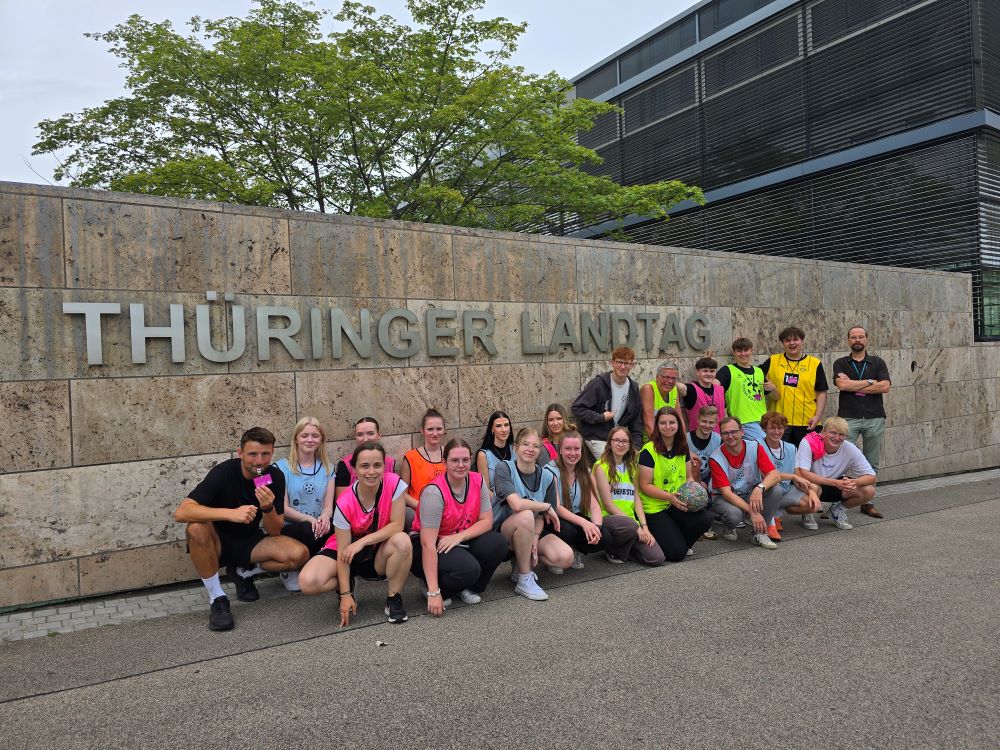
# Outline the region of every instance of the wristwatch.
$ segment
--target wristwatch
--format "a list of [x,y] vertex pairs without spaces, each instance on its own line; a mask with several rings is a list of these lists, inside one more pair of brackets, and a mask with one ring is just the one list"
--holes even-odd
[[867,380],[867,384],[870,385],[874,384],[875,381],[871,378],[868,378]]
[[763,482],[756,484],[756,488],[760,489],[763,493],[765,489],[765,486]]

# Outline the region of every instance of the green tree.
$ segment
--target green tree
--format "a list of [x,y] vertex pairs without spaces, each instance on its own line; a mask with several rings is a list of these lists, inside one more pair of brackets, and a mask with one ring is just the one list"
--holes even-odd
[[190,19],[188,35],[177,34],[169,22],[153,23],[135,14],[108,32],[90,35],[107,44],[127,71],[127,96],[41,123],[35,153],[57,153],[63,157],[55,178],[79,186],[394,219],[502,229],[558,229],[553,217],[571,216],[585,222],[634,214],[658,218],[683,199],[702,201],[701,190],[673,181],[629,187],[586,173],[580,167],[601,161],[595,152],[576,144],[576,133],[588,130],[612,105],[567,97],[571,85],[556,74],[536,75],[508,63],[526,24],[475,17],[484,0],[408,0],[414,28],[350,0],[334,18],[346,28],[326,36],[320,32],[325,12],[278,0],[260,0],[246,18]]

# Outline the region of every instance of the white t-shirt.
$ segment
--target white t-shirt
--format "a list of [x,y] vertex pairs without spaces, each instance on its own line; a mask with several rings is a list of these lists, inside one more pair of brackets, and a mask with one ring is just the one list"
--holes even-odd
[[627,378],[623,385],[618,385],[612,377],[610,384],[611,386],[611,402],[610,409],[614,414],[614,425],[618,424],[624,412],[628,396],[630,383]]
[[837,452],[832,454],[826,453],[817,460],[813,461],[812,447],[806,440],[802,440],[796,452],[795,467],[805,469],[825,478],[838,478],[845,476],[856,478],[876,473],[859,448],[851,442],[845,441]]

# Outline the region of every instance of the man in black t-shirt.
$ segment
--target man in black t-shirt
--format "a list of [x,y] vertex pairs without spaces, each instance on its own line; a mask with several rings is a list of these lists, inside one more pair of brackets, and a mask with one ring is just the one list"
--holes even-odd
[[[881,358],[867,353],[868,334],[863,326],[855,326],[848,331],[848,339],[852,354],[835,360],[833,368],[835,385],[840,391],[838,415],[846,419],[849,429],[848,440],[856,443],[858,436],[862,438],[861,449],[867,461],[877,472],[886,416],[882,396],[889,391],[891,384],[889,372],[885,361]],[[859,508],[863,513],[876,518],[884,517],[872,503],[865,503]]]
[[309,557],[308,549],[293,538],[281,535],[284,519],[285,479],[279,468],[271,465],[276,437],[269,431],[259,426],[244,432],[236,457],[216,464],[175,510],[175,520],[187,524],[186,537],[192,561],[208,592],[210,603],[209,627],[213,630],[230,630],[235,624],[227,597],[222,589],[218,572],[221,563],[226,565],[228,574],[236,586],[237,598],[242,601],[255,601],[259,596],[252,579],[259,572],[297,570],[303,566]]

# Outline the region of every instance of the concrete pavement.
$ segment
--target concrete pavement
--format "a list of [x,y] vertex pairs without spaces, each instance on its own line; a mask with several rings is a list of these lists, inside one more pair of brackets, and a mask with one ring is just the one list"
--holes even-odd
[[805,532],[790,523],[786,540],[773,552],[752,548],[745,542],[700,542],[694,559],[654,571],[589,559],[585,570],[541,578],[552,599],[540,604],[514,596],[503,565],[483,605],[454,607],[440,620],[418,615],[421,601],[414,588],[405,597],[412,621],[395,627],[381,622],[382,587],[365,583],[358,626],[342,631],[335,625],[336,598],[271,598],[235,608],[238,628],[230,633],[209,633],[204,603],[195,611],[1,645],[0,745],[6,747],[261,747],[326,744],[351,747],[665,747],[996,748],[1000,734],[1000,649],[996,639],[1000,614],[1000,553],[994,540],[1000,516],[1000,484],[994,472],[883,492],[884,522],[852,515],[855,531],[841,532],[822,522],[820,533]]

